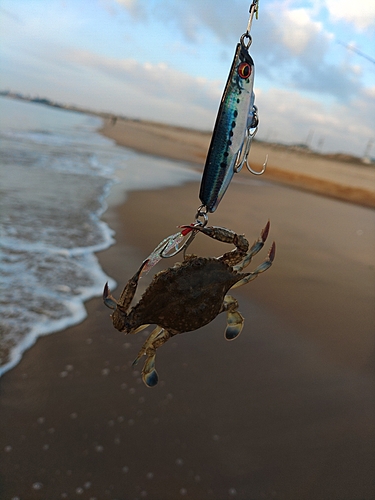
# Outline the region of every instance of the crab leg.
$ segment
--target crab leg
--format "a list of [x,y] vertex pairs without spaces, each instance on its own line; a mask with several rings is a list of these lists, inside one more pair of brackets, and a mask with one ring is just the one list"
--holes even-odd
[[142,331],[149,326],[151,325],[149,324],[144,324],[140,326],[134,330],[133,330],[128,333],[133,334],[135,334],[140,332],[141,331]]
[[[159,334],[163,332],[163,328],[158,326],[157,325],[146,340],[139,352],[136,359],[133,361],[132,366],[135,366],[141,358],[142,356],[146,354],[147,348],[151,345],[154,340]],[[141,330],[137,329],[134,333],[136,333]],[[141,329],[143,329],[143,325],[142,325]],[[144,326],[148,326],[150,325],[146,325]]]
[[253,244],[249,251],[245,256],[243,260],[237,265],[232,268],[236,271],[239,272],[249,265],[253,257],[262,249],[267,238],[269,233],[270,224],[269,220],[266,225],[261,232],[260,236]]
[[243,328],[244,323],[244,319],[237,309],[239,304],[238,304],[237,300],[230,296],[231,295],[226,295],[224,299],[223,306],[223,311],[227,311],[227,327],[225,333],[225,338],[229,341],[233,340],[238,337],[241,332]]
[[[229,265],[234,265],[238,263],[243,259],[247,252],[250,245],[244,235],[239,235],[232,231],[225,228],[214,226],[205,227],[203,226],[194,226],[194,230],[199,231],[214,239],[224,243],[234,244],[236,248],[233,250],[224,254],[219,259],[224,261]],[[183,228],[189,228],[192,226],[180,226]]]
[[145,260],[141,265],[137,272],[134,275],[128,282],[124,288],[118,301],[118,305],[123,309],[127,310],[131,302],[134,297],[137,287],[139,278],[143,269],[149,261]]
[[141,272],[148,262],[146,259],[142,264],[139,269],[135,274],[129,281],[123,290],[120,297],[118,302],[111,294],[111,290],[109,289],[108,282],[105,285],[103,293],[103,300],[105,305],[111,309],[115,310],[119,306],[126,311],[130,305],[131,302],[135,294]]
[[171,338],[174,334],[168,331],[161,328],[157,335],[155,332],[156,328],[149,337],[153,336],[153,338],[146,341],[147,348],[146,349],[146,354],[147,358],[142,371],[142,378],[147,387],[151,387],[155,386],[158,382],[158,376],[157,372],[155,368],[155,362],[156,350],[160,347]]
[[276,246],[274,241],[269,251],[267,259],[254,270],[253,272],[245,274],[243,279],[242,279],[230,288],[233,289],[248,283],[256,278],[260,274],[264,272],[271,267],[275,256]]

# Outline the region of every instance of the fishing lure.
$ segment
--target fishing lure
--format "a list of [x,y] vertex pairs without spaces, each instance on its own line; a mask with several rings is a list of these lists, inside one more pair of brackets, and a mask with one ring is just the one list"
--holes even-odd
[[258,117],[253,88],[254,82],[254,62],[248,51],[252,42],[250,32],[254,14],[258,17],[258,0],[254,0],[250,7],[250,15],[246,32],[240,37],[240,41],[237,45],[231,68],[221,101],[207,157],[201,183],[199,196],[202,204],[198,209],[195,219],[195,223],[191,225],[190,232],[185,229],[166,238],[158,245],[150,255],[141,273],[146,273],[158,262],[163,258],[173,257],[181,251],[185,252],[199,230],[207,224],[208,218],[208,212],[214,212],[218,206],[230,183],[235,173],[240,171],[244,164],[254,175],[260,175],[265,171],[267,158],[261,171],[254,171],[249,163],[248,158],[252,141],[258,129]]
[[258,0],[250,5],[250,16],[247,31],[241,36],[240,41],[237,45],[234,57],[219,109],[205,165],[199,194],[202,204],[206,207],[208,212],[215,212],[235,173],[240,171],[245,163],[250,172],[256,175],[260,175],[265,171],[266,161],[261,171],[256,171],[251,168],[248,159],[251,143],[257,131],[258,125],[258,118],[257,109],[254,103],[255,95],[253,91],[254,79],[254,62],[248,51],[252,41],[250,34],[251,26],[254,14],[258,14]]

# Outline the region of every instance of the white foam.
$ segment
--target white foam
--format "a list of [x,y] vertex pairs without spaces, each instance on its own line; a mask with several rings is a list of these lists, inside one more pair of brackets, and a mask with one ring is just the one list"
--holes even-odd
[[102,284],[108,281],[109,285],[112,289],[116,287],[116,282],[105,274],[98,268],[95,273],[100,285],[81,288],[81,293],[79,297],[74,297],[69,300],[64,300],[63,303],[71,315],[56,320],[42,321],[35,323],[26,336],[13,347],[10,352],[9,361],[0,367],[0,376],[1,376],[18,364],[21,359],[24,352],[35,344],[36,340],[40,337],[61,331],[69,327],[81,322],[87,317],[87,313],[84,302],[94,297],[101,295],[103,287]]

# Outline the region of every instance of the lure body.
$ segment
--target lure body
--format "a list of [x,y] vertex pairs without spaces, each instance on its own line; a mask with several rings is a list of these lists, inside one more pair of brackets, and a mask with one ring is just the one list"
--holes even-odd
[[228,187],[236,170],[236,163],[241,154],[247,131],[251,126],[256,114],[253,89],[254,79],[254,63],[244,44],[238,42],[232,65],[221,101],[208,153],[203,174],[200,190],[200,200],[209,212],[214,212]]

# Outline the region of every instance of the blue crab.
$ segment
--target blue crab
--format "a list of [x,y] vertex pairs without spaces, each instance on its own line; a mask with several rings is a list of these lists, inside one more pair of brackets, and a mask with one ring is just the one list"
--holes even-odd
[[118,301],[112,296],[107,283],[104,288],[103,297],[105,305],[114,310],[111,316],[114,328],[127,334],[134,334],[153,324],[157,325],[146,340],[133,364],[135,364],[145,355],[146,359],[142,372],[143,382],[149,387],[155,386],[159,380],[155,367],[156,350],[172,337],[178,334],[195,330],[209,323],[221,312],[227,312],[227,326],[225,332],[225,338],[230,341],[238,337],[243,327],[244,319],[238,310],[238,301],[226,292],[252,281],[271,266],[275,255],[275,242],[271,247],[265,261],[252,272],[240,273],[263,247],[269,232],[269,221],[249,250],[249,243],[245,237],[227,229],[218,227],[182,226],[188,230],[198,231],[216,240],[235,245],[234,249],[217,258],[186,255],[184,261],[156,274],[150,284],[137,304],[130,308],[141,274],[148,262],[144,261],[138,270],[126,285]]

